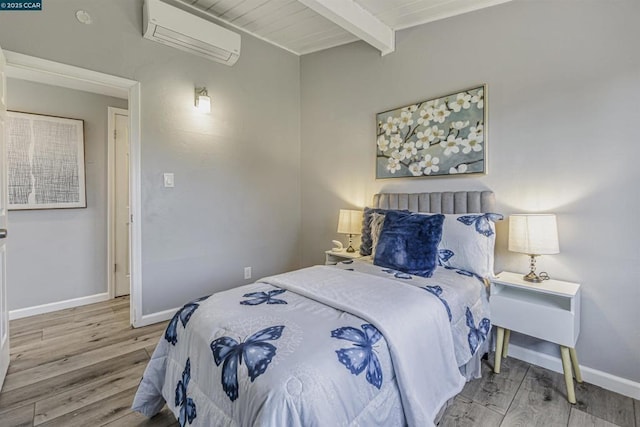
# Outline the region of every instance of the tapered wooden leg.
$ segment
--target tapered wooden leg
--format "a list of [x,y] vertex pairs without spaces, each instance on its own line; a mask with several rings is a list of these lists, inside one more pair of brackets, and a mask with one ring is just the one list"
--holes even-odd
[[510,331],[511,330],[505,329],[504,339],[503,344],[502,357],[505,358],[507,357],[508,353],[508,348],[510,336]]
[[494,365],[494,373],[500,373],[501,358],[503,345],[504,333],[504,328],[498,326],[497,331],[497,338],[495,354]]
[[573,380],[572,369],[570,357],[570,353],[569,348],[564,346],[560,346],[562,362],[565,380],[567,391],[567,398],[570,403],[575,404],[576,402]]
[[579,365],[575,348],[569,348],[569,351],[573,368],[573,369],[575,376],[577,382],[581,383],[583,382]]

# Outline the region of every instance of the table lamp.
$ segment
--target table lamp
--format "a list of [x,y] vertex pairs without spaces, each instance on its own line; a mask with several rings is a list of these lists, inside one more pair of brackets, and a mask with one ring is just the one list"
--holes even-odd
[[354,210],[340,209],[337,232],[341,234],[349,234],[349,245],[346,251],[351,253],[356,252],[352,245],[353,235],[361,234],[363,213],[362,211]]
[[530,255],[530,272],[523,277],[528,282],[540,283],[543,279],[535,273],[535,257],[540,255],[555,254],[559,253],[559,247],[556,218],[555,214],[517,214],[509,216],[509,230],[508,249],[511,251]]

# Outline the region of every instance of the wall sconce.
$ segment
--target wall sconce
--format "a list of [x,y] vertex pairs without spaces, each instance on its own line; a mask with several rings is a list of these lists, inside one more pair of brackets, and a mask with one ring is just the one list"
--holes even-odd
[[206,86],[201,88],[195,88],[195,108],[202,113],[211,113],[211,101],[207,91]]

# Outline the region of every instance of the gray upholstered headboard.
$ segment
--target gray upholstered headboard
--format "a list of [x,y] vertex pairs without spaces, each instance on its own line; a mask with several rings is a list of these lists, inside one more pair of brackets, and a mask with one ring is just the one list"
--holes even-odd
[[482,213],[495,212],[495,197],[493,192],[489,191],[459,191],[457,192],[406,193],[382,193],[374,195],[372,207],[386,209],[404,209],[415,212],[453,214],[472,213]]

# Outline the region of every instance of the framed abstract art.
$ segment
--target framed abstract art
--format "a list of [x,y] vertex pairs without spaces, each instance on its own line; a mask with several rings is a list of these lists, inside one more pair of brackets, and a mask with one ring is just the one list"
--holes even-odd
[[84,148],[84,124],[82,120],[8,111],[8,130],[7,149],[9,210],[39,209],[86,208]]
[[376,178],[422,177],[476,174],[486,173],[487,166],[486,131],[487,121],[486,84],[380,113],[376,117]]

